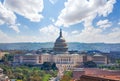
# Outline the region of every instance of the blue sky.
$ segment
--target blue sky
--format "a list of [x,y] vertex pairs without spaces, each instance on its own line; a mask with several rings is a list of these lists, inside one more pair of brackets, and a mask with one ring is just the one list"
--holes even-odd
[[63,35],[67,42],[75,42],[90,43],[94,43],[98,42],[103,43],[120,43],[120,0],[70,0],[0,0],[0,43],[22,42],[54,42],[58,36],[59,34],[59,30],[61,27],[63,31]]

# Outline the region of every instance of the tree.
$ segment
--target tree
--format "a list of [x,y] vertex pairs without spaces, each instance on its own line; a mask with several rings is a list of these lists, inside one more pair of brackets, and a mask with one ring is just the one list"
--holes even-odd
[[28,81],[42,81],[40,76],[30,76],[28,79]]
[[71,79],[71,77],[66,75],[63,75],[63,76],[60,81],[70,81]]
[[54,63],[48,62],[44,62],[42,65],[41,69],[44,70],[57,70],[56,64]]
[[65,71],[64,75],[66,75],[70,77],[72,77],[72,71]]
[[14,55],[12,54],[5,54],[2,59],[2,60],[4,63],[9,65],[9,62],[12,61],[13,61],[13,59]]
[[65,71],[65,72],[63,76],[60,81],[71,81],[72,77],[72,71]]
[[88,62],[84,62],[83,65],[84,67],[89,68],[93,68],[97,67],[97,64],[95,62],[91,61],[86,61]]
[[[40,68],[33,66],[35,67],[21,66],[13,67],[8,65],[0,64],[0,66],[3,70],[5,75],[6,74],[9,78],[14,79],[12,78],[17,79],[23,81],[48,81],[50,77],[55,76],[56,78],[57,74],[57,70],[54,71],[52,70],[47,71],[49,70],[45,71],[47,70],[40,70]],[[51,69],[51,65],[53,67],[54,65],[55,67],[55,63],[53,66],[52,64],[54,63],[50,63],[50,67]],[[48,65],[49,67],[49,63],[45,63],[46,68]]]
[[44,62],[42,65],[41,69],[44,70],[50,70],[51,68],[51,63],[49,62]]
[[53,63],[51,66],[52,70],[58,70],[57,66],[56,68],[56,63]]

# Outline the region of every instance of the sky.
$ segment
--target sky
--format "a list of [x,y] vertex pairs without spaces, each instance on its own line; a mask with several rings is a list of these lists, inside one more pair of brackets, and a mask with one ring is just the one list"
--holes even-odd
[[59,35],[59,31],[61,27],[63,32],[63,36],[66,40],[68,42],[92,43],[120,43],[120,0],[0,0],[0,43],[4,43],[25,42],[54,42]]

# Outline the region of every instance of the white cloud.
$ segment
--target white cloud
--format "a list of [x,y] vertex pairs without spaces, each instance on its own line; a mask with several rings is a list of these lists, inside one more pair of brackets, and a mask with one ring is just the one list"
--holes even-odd
[[40,32],[43,33],[48,34],[49,33],[54,34],[58,32],[59,30],[60,29],[52,25],[48,25],[47,27],[44,27],[40,29]]
[[53,4],[54,4],[59,0],[48,0]]
[[11,42],[40,42],[42,40],[36,36],[29,36],[25,35],[23,36],[17,36],[13,38],[17,38],[15,39],[13,39],[15,40]]
[[11,28],[17,32],[18,34],[20,32],[18,27],[16,23],[16,16],[13,12],[9,10],[0,2],[0,25],[5,24],[6,24],[10,27],[8,28]]
[[14,40],[6,34],[0,30],[0,43],[12,42],[10,41]]
[[[59,35],[59,28],[57,27],[58,25],[61,26],[61,25],[68,26],[73,25],[77,23],[79,23],[83,21],[84,28],[81,32],[78,30],[77,30],[70,32],[63,31],[63,36],[67,41],[68,42],[98,42],[115,43],[119,43],[120,39],[120,30],[119,28],[115,28],[111,30],[113,31],[106,34],[103,34],[103,29],[107,28],[107,27],[111,26],[111,22],[107,20],[100,20],[97,24],[97,26],[101,26],[99,28],[95,28],[92,24],[93,18],[94,20],[96,16],[102,16],[106,17],[110,12],[111,14],[113,7],[114,2],[115,4],[115,0],[73,0],[69,0],[65,3],[65,7],[61,12],[56,23],[56,26],[52,25],[50,25],[43,27],[40,30],[39,28],[40,33],[39,37],[37,36],[26,36],[28,35],[21,36],[17,35],[13,37],[11,36],[9,36],[0,30],[0,40],[1,44],[3,42],[46,42],[55,41],[56,39]],[[14,13],[14,12],[25,17],[26,18],[31,20],[32,21],[37,22],[41,20],[42,16],[40,13],[42,12],[43,8],[43,1],[41,0],[24,0],[26,1],[18,0],[5,0],[4,4],[3,6],[0,2],[0,24],[4,24],[4,23],[8,24],[10,28],[11,28],[17,32],[20,32],[18,28],[18,26],[20,25],[16,24],[16,16]],[[55,20],[52,18],[49,19],[54,23]],[[52,1],[54,0],[50,0]],[[13,4],[14,3],[16,4]]]
[[5,0],[4,3],[5,6],[12,11],[18,14],[23,16],[33,22],[39,22],[43,17],[40,13],[42,12],[44,5],[43,4],[43,0],[23,0],[25,1],[21,0]]
[[[120,39],[120,28],[115,29],[117,28],[111,29],[114,31],[107,33],[109,34],[102,34],[102,29],[90,27],[89,27],[87,28],[86,28],[80,32],[78,31],[77,30],[70,33],[69,31],[69,33],[65,31],[63,31],[63,36],[67,42],[77,42],[92,43],[98,42],[113,43],[119,43]],[[16,42],[55,42],[55,41],[59,35],[59,28],[52,25],[51,25],[44,27],[39,30],[40,32],[40,36],[26,36],[28,35],[20,36],[19,34],[13,37],[14,36],[10,36],[6,34],[0,30],[0,43],[4,43],[9,42],[7,43]]]
[[108,43],[119,43],[120,39],[120,35],[119,31],[120,33],[120,28],[118,29],[117,27],[117,31],[115,28],[114,31],[110,32],[107,34],[102,34],[102,29],[96,28],[91,27],[90,29],[90,26],[87,30],[87,28],[83,30],[82,31],[82,32],[75,34],[71,34],[70,36],[70,34],[64,39],[66,39],[70,42],[80,42],[89,43],[93,43],[98,42],[96,43],[100,42],[101,44],[101,42]]
[[[52,42],[56,40],[56,39],[59,35],[60,29],[57,27],[53,25],[49,25],[45,27],[39,29],[41,37],[44,42]],[[62,31],[63,33],[63,37],[65,37],[66,38],[68,34],[66,33],[68,32]]]
[[51,17],[49,18],[54,24],[55,20],[55,19]]
[[58,26],[59,26],[63,25],[67,27],[67,26],[76,24],[77,23],[81,23],[79,22],[84,21],[84,19],[89,17],[94,16],[93,20],[95,18],[98,13],[98,16],[106,16],[110,13],[112,12],[113,6],[113,4],[117,1],[113,0],[73,0],[75,1],[71,0],[67,0],[69,1],[65,2],[65,8],[63,9],[58,17],[58,19],[55,24]]
[[41,42],[42,40],[40,37],[36,36],[26,36],[28,35],[21,36],[18,34],[15,36],[11,36],[5,33],[0,30],[0,43],[8,43],[21,42]]
[[118,25],[120,25],[120,22],[118,22]]
[[[93,16],[85,18],[84,27],[84,29],[80,32],[79,30],[75,30],[71,32],[69,32],[63,31],[63,36],[66,40],[68,42],[77,42],[92,43],[98,42],[111,43],[119,43],[120,39],[120,35],[119,31],[120,33],[120,28],[119,28],[114,27],[114,29],[110,29],[113,31],[106,33],[108,34],[103,34],[103,29],[101,28],[96,28],[92,26],[92,22],[91,22],[94,17],[95,16]],[[59,33],[59,28],[53,25],[49,25],[49,26],[44,27],[40,29],[41,34],[43,35],[40,37],[44,40],[48,40],[44,42],[52,41],[56,41],[54,40],[58,37]],[[100,25],[107,24],[105,23],[107,22],[102,22],[97,25]],[[107,23],[109,23],[108,20]]]
[[0,30],[0,39],[3,39],[7,37],[7,35]]
[[[87,28],[86,27],[83,31],[82,29],[82,32],[77,34],[73,34],[73,35],[69,37],[69,40],[73,42],[75,41],[78,42],[85,42],[89,43],[96,42],[103,42],[101,41],[101,37],[102,37],[100,33],[101,33],[101,30],[100,29],[96,29],[92,27],[90,28],[91,27]],[[70,40],[71,37],[72,40]]]
[[119,27],[116,31],[115,29],[117,28],[113,29],[114,31],[110,33],[106,36],[107,40],[106,42],[116,43],[120,43],[120,29]]
[[105,29],[111,26],[112,25],[112,21],[111,23],[110,21],[106,19],[107,20],[101,20],[97,22],[97,26],[98,26],[103,29]]
[[[112,29],[111,30],[113,31],[106,33],[108,34],[104,34],[103,31],[103,29],[101,28],[96,28],[92,26],[92,21],[91,23],[92,18],[90,17],[85,19],[84,28],[80,33],[76,34],[74,34],[68,37],[69,40],[73,42],[75,41],[78,42],[83,42],[87,43],[85,42],[90,43],[98,42],[113,43],[119,43],[120,39],[120,35],[119,31],[120,33],[120,28],[115,27]],[[98,24],[100,25],[104,24],[106,23],[102,22],[100,23]],[[70,39],[71,37],[72,39],[73,40]]]
[[[80,42],[91,43],[98,42],[113,43],[119,43],[120,39],[120,34],[119,31],[120,33],[120,28],[115,27],[112,29],[111,30],[113,31],[106,33],[108,34],[104,34],[103,31],[103,29],[101,28],[96,28],[92,26],[92,21],[91,23],[92,19],[93,17],[94,19],[94,16],[92,17],[93,16],[86,18],[85,17],[84,28],[80,33],[75,34],[71,34],[70,36],[70,33],[67,37],[67,41],[68,40],[71,42],[75,42],[73,41]],[[101,22],[97,25],[101,25],[105,24],[105,22]],[[77,31],[79,32],[79,30]]]
[[[4,0],[3,5],[0,1],[0,25],[5,24],[6,24],[10,27],[8,28],[11,28],[18,33],[20,32],[19,28],[17,27],[19,26],[16,22],[16,18],[17,20],[15,13],[16,13],[23,16],[33,22],[39,22],[43,17],[40,13],[42,12],[43,8],[43,0],[34,0],[36,1],[30,0],[24,0],[26,1],[18,0]],[[13,4],[14,3],[16,4]]]
[[60,29],[52,25],[50,25],[45,27],[44,27],[40,29],[39,30],[42,37],[42,40],[46,42],[50,41],[54,41],[58,35],[59,30]]
[[107,1],[104,6],[100,7],[97,11],[98,13],[98,15],[103,15],[105,17],[112,12],[114,5],[116,2],[116,0],[104,0],[102,1]]
[[17,24],[15,25],[8,26],[18,33],[20,32],[20,31]]
[[5,9],[7,8],[3,6],[1,2],[0,3],[0,19],[2,23],[1,24],[5,23],[10,24],[15,24],[16,17],[13,12],[7,9]]
[[111,31],[115,32],[119,30],[120,30],[120,27],[116,27],[111,29],[113,30]]
[[112,12],[113,8],[114,3],[115,5],[116,0],[77,0],[71,1],[73,0],[67,0],[69,1],[65,2],[65,8],[63,9],[58,17],[58,19],[55,24],[57,26],[61,26],[70,27],[68,26],[83,22],[84,20],[83,26],[84,24],[84,28],[81,33],[75,34],[71,34],[70,36],[68,35],[67,39],[70,41],[75,42],[73,41],[82,42],[90,42],[88,43],[95,42],[104,42],[109,43],[107,42],[114,43],[119,42],[120,40],[119,34],[120,30],[110,32],[106,34],[103,34],[103,29],[107,29],[106,28],[111,26],[112,24],[111,22],[107,20],[102,20],[104,21],[100,20],[97,24],[97,26],[101,26],[99,28],[95,28],[93,25],[93,21],[96,17],[97,16],[101,16],[105,17]]
[[78,34],[80,32],[76,30],[75,30],[70,33],[72,34]]
[[1,18],[0,21],[0,25],[4,24],[4,22]]

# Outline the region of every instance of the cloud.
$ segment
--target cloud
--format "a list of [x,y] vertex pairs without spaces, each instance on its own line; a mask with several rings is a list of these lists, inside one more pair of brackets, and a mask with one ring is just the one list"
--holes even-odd
[[59,0],[48,0],[53,4],[54,4]]
[[43,41],[49,42],[50,41],[55,41],[56,37],[58,36],[59,28],[52,25],[48,25],[48,26],[40,28],[39,30],[42,37]]
[[[79,33],[75,34],[73,34],[67,38],[72,42],[75,42],[73,41],[80,42],[90,43],[97,42],[103,42],[103,40],[101,40],[102,36],[100,33],[102,32],[101,29],[96,29],[92,27],[88,27],[90,28],[86,28]],[[70,40],[71,37],[72,40]]]
[[120,28],[118,27],[112,28],[112,31],[115,32],[119,30],[120,30]]
[[120,28],[117,28],[117,31],[116,28],[115,28],[111,30],[115,30],[114,31],[110,33],[106,36],[107,40],[106,42],[116,43],[120,43]]
[[[29,35],[31,36],[26,35],[22,35],[22,36],[18,34],[14,36],[10,36],[6,34],[0,30],[0,43],[6,43],[21,42],[55,42],[56,39],[59,35],[59,28],[54,26],[55,25],[49,25],[45,27],[44,27],[40,29],[39,28],[40,34],[40,35],[35,36],[37,35]],[[66,35],[66,34],[63,30],[63,34]]]
[[[77,30],[70,31],[72,32],[63,31],[63,36],[67,42],[77,42],[92,43],[96,43],[94,42],[99,43],[104,43],[102,42],[107,43],[119,43],[120,39],[120,33],[119,35],[120,29],[120,28],[113,27],[115,28],[111,29],[111,32],[109,32],[105,34],[103,33],[103,29],[99,27],[100,28],[95,28],[94,25],[93,27],[91,22],[94,17],[95,16],[90,16],[92,17],[85,18],[84,27],[85,28],[81,31]],[[59,34],[59,28],[53,25],[48,25],[48,26],[41,28],[40,31],[41,37],[44,42],[55,41],[56,37],[57,38]],[[105,22],[98,23],[100,24],[98,25],[102,25],[107,23],[105,21],[108,23],[110,22],[106,20],[104,21],[104,19],[103,21]]]
[[51,17],[48,19],[54,23],[55,21],[55,19]]
[[14,25],[9,26],[9,28],[11,28],[18,33],[20,32],[20,31],[17,24]]
[[10,10],[8,10],[0,1],[0,25],[5,24],[6,24],[10,27],[8,28],[11,28],[17,32],[18,34],[20,32],[18,27],[16,23],[16,15]]
[[22,42],[42,42],[42,39],[40,37],[36,36],[26,36],[28,35],[21,36],[18,34],[15,36],[10,36],[10,35],[5,33],[0,30],[0,43],[9,43]]
[[118,22],[118,25],[120,25],[120,22]]
[[6,34],[0,30],[0,43],[12,42],[10,41],[14,40]]
[[1,2],[0,3],[0,19],[1,23],[0,24],[5,24],[3,23],[11,24],[15,24],[16,17],[12,11],[8,10],[3,6]]
[[[36,1],[30,0],[24,0],[26,1],[18,0],[4,0],[2,5],[1,1],[0,4],[0,25],[5,24],[7,24],[9,27],[10,28],[17,32],[18,33],[20,32],[19,27],[19,26],[16,22],[17,18],[15,13],[16,13],[23,16],[33,22],[38,22],[44,17],[40,14],[42,11],[44,6],[43,4],[43,0],[34,0]],[[14,3],[16,4],[13,4]]]
[[84,28],[86,29],[82,30],[82,32],[75,34],[70,34],[69,32],[69,34],[65,39],[69,40],[69,42],[77,42],[92,43],[96,43],[94,42],[99,43],[104,43],[102,42],[107,43],[119,43],[120,39],[120,35],[119,31],[120,33],[120,28],[115,29],[117,28],[112,29],[113,31],[106,34],[101,33],[103,32],[102,29],[96,28],[90,27],[92,28],[88,27],[90,28]]
[[[118,27],[119,28],[113,27],[115,28],[111,29],[111,32],[105,33],[103,33],[103,29],[105,29],[111,26],[113,24],[108,20],[99,20],[96,24],[96,26],[99,26],[99,28],[94,27],[92,22],[96,17],[100,17],[101,16],[105,17],[112,12],[114,3],[117,1],[113,0],[77,0],[71,1],[73,0],[67,0],[69,1],[65,2],[65,8],[61,11],[59,16],[57,22],[54,21],[56,20],[51,17],[52,18],[49,18],[52,23],[55,23],[55,25],[50,24],[50,25],[43,27],[39,29],[40,33],[38,38],[38,36],[30,36],[26,35],[22,36],[18,35],[18,34],[14,36],[10,36],[6,34],[0,30],[0,42],[41,42],[54,42],[59,35],[59,27],[57,26],[63,26],[61,25],[68,27],[75,24],[83,22],[81,23],[84,25],[84,29],[80,31],[78,30],[74,30],[71,32],[69,32],[63,31],[63,36],[67,41],[68,42],[85,42],[92,43],[96,42],[115,43],[119,43],[120,39],[120,28]],[[26,1],[20,0],[5,0],[3,5],[1,2],[0,5],[0,25],[4,24],[8,24],[9,28],[11,28],[17,32],[20,32],[19,28],[19,24],[16,23],[16,21],[17,17],[16,17],[15,13],[19,14],[33,22],[37,22],[41,20],[43,17],[41,13],[43,10],[44,5],[43,4],[43,0],[24,0]],[[57,1],[55,0],[49,0],[52,1]],[[14,3],[16,4],[13,4]]]
[[17,38],[15,39],[13,39],[15,40],[11,42],[40,42],[41,40],[41,38],[39,38],[36,36],[29,36],[26,35],[22,36],[17,36],[13,38]]
[[[84,27],[84,29],[79,33],[70,35],[69,37],[68,35],[68,40],[70,40],[72,42],[76,41],[77,42],[92,43],[98,42],[111,43],[119,43],[120,39],[120,34],[119,31],[120,33],[120,28],[115,27],[111,29],[111,32],[109,32],[106,34],[103,33],[103,28],[98,27],[100,28],[95,28],[92,24],[92,22],[91,22],[94,17],[95,16],[90,16],[92,17],[85,18]],[[109,21],[105,20],[104,22],[104,20],[98,23],[98,25],[101,25],[99,26],[106,24],[107,23],[108,25]]]
[[0,38],[3,39],[5,38],[3,37],[7,37],[7,35],[0,30]]
[[[100,28],[95,28],[91,26],[90,25],[89,23],[88,26],[87,26],[80,32],[79,30],[75,30],[71,32],[63,31],[63,36],[67,42],[77,42],[92,43],[98,42],[102,43],[100,42],[111,43],[115,43],[120,41],[120,39],[119,35],[120,29],[115,30],[107,34],[102,34],[103,30]],[[43,27],[39,29],[41,37],[40,37],[43,43],[44,42],[55,42],[56,39],[59,35],[59,28],[53,25],[50,25]],[[85,23],[84,25],[86,25]],[[86,22],[87,24],[87,21]]]
[[111,26],[112,25],[112,21],[111,23],[110,21],[106,19],[107,20],[101,20],[97,22],[97,26],[98,26],[103,29],[105,29]]
[[71,1],[73,0],[67,0],[69,1],[65,2],[65,8],[61,11],[59,17],[58,15],[58,19],[55,24],[56,26],[60,26],[69,27],[71,25],[75,25],[73,24],[81,23],[81,21],[84,26],[84,29],[80,32],[79,33],[79,29],[77,34],[74,34],[74,30],[71,34],[68,35],[67,39],[72,42],[76,41],[77,42],[86,42],[90,43],[99,42],[104,42],[109,43],[107,42],[114,43],[119,42],[120,40],[119,33],[117,32],[120,32],[120,28],[119,30],[110,32],[106,34],[103,34],[103,29],[105,29],[111,26],[112,24],[111,22],[106,19],[107,20],[100,20],[97,24],[98,27],[99,25],[99,28],[94,27],[93,25],[93,21],[96,17],[100,17],[101,16],[106,17],[112,12],[113,8],[113,6],[116,2],[116,0],[77,0]]
[[43,17],[40,13],[42,12],[44,5],[43,4],[43,0],[23,0],[25,1],[21,0],[5,0],[4,3],[5,6],[10,10],[20,15],[21,15],[26,18],[33,22],[39,22]]
[[58,17],[58,19],[55,24],[58,26],[64,25],[63,26],[67,27],[71,25],[73,25],[77,23],[79,23],[83,21],[84,21],[84,19],[89,17],[94,16],[93,20],[98,14],[98,16],[102,16],[106,17],[109,13],[111,13],[113,8],[113,4],[117,1],[113,0],[73,0],[75,1],[71,0],[67,0],[69,1],[65,2],[65,8],[63,9]]
[[[85,28],[80,32],[77,30],[70,32],[63,31],[63,36],[67,42],[77,42],[92,43],[98,42],[111,43],[119,43],[120,39],[120,33],[119,35],[120,30],[119,26],[118,28],[113,28],[111,33],[110,31],[108,34],[102,34],[102,29],[90,27],[86,28],[88,27]],[[0,40],[1,38],[0,42],[3,43],[20,42],[55,42],[55,41],[59,35],[59,28],[53,25],[49,25],[45,27],[39,29],[40,33],[40,37],[39,35],[37,36],[32,36],[34,35],[28,36],[29,35],[20,36],[19,34],[15,36],[10,36],[6,34],[0,30]]]
[[72,34],[78,34],[80,32],[76,30],[75,30],[70,33]]
[[[55,26],[51,24],[50,25],[43,27],[39,29],[41,37],[44,42],[52,42],[56,40],[59,35],[60,29],[60,28]],[[65,39],[68,35],[68,33],[64,31],[62,31],[63,33],[63,37],[65,37]]]

